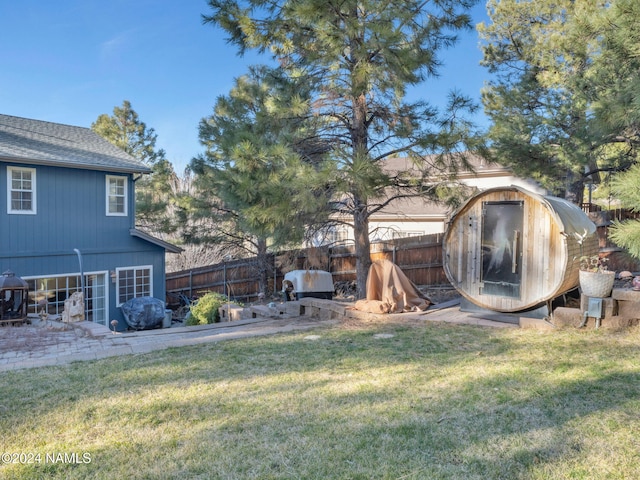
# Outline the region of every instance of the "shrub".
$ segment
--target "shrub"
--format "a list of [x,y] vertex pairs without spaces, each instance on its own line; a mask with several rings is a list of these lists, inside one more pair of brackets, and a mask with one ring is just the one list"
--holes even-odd
[[229,301],[226,296],[215,292],[209,292],[197,301],[197,303],[191,307],[190,314],[185,321],[186,326],[210,324],[220,322],[220,320],[218,308]]

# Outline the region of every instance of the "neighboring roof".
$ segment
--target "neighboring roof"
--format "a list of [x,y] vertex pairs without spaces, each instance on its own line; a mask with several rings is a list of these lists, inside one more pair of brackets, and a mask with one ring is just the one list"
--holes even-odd
[[[513,175],[511,169],[496,163],[490,163],[482,157],[476,154],[468,153],[455,153],[451,155],[460,159],[464,157],[473,170],[465,169],[461,169],[457,174],[458,179],[462,178],[486,176],[501,176]],[[417,173],[419,170],[413,160],[407,157],[388,157],[382,162],[383,168],[386,172],[391,174],[399,172],[414,171]],[[424,159],[427,163],[436,161],[438,155],[429,155]]]
[[66,167],[127,173],[148,173],[152,171],[143,163],[109,142],[88,128],[67,125],[0,114],[0,160],[21,163],[61,166]]
[[182,253],[183,249],[170,243],[157,238],[140,230],[136,229],[130,229],[130,235],[141,239],[161,247],[167,251],[171,253]]
[[386,219],[393,220],[423,220],[431,218],[441,219],[447,215],[451,209],[444,205],[436,203],[424,197],[411,197],[409,198],[403,198],[395,199],[381,210],[371,215],[371,220],[381,221]]
[[[398,198],[371,216],[372,220],[380,221],[389,220],[405,220],[422,221],[430,219],[441,219],[451,214],[451,208],[445,205],[436,203],[428,199],[419,197]],[[491,163],[478,155],[470,153],[458,153],[453,156],[464,156],[472,169],[461,169],[456,176],[457,180],[474,189],[486,190],[486,187],[479,187],[471,182],[475,179],[491,179],[495,181],[513,183],[514,175],[511,169],[497,163]],[[383,167],[387,173],[394,173],[418,171],[412,160],[406,157],[391,157],[384,160]],[[436,160],[436,155],[431,155],[425,158],[427,162]]]

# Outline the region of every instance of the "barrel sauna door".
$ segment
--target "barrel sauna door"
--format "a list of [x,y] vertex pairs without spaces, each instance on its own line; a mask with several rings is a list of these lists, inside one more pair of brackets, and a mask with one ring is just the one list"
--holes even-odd
[[481,238],[481,259],[482,263],[481,278],[481,293],[487,295],[496,295],[514,298],[520,298],[520,292],[522,276],[522,235],[524,216],[524,201],[503,201],[489,202],[483,202],[483,216]]

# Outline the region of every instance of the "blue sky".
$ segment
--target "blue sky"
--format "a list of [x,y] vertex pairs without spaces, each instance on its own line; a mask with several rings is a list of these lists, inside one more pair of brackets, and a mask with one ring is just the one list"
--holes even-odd
[[[198,121],[210,113],[217,97],[229,92],[236,77],[245,73],[249,64],[266,63],[267,59],[250,53],[241,58],[237,56],[235,48],[227,45],[223,31],[201,22],[201,14],[209,12],[206,0],[5,0],[0,3],[0,113],[60,123],[88,127],[103,113],[112,114],[113,108],[128,99],[141,119],[158,134],[157,147],[163,148],[179,173],[202,150],[197,138]],[[478,64],[481,58],[476,32],[470,32],[452,49],[441,54],[445,65],[440,77],[419,88],[424,97],[437,104],[452,87],[478,100],[481,88],[489,73]],[[485,6],[481,3],[473,11],[475,21],[486,20]],[[486,122],[480,113],[478,122]]]

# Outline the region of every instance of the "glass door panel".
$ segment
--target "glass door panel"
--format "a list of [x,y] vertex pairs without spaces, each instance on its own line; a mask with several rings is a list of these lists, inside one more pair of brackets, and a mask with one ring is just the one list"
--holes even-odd
[[482,285],[481,294],[505,296],[515,298],[520,298],[520,292],[522,276],[522,235],[524,215],[524,204],[520,201],[506,201],[502,202],[483,202],[482,245]]

